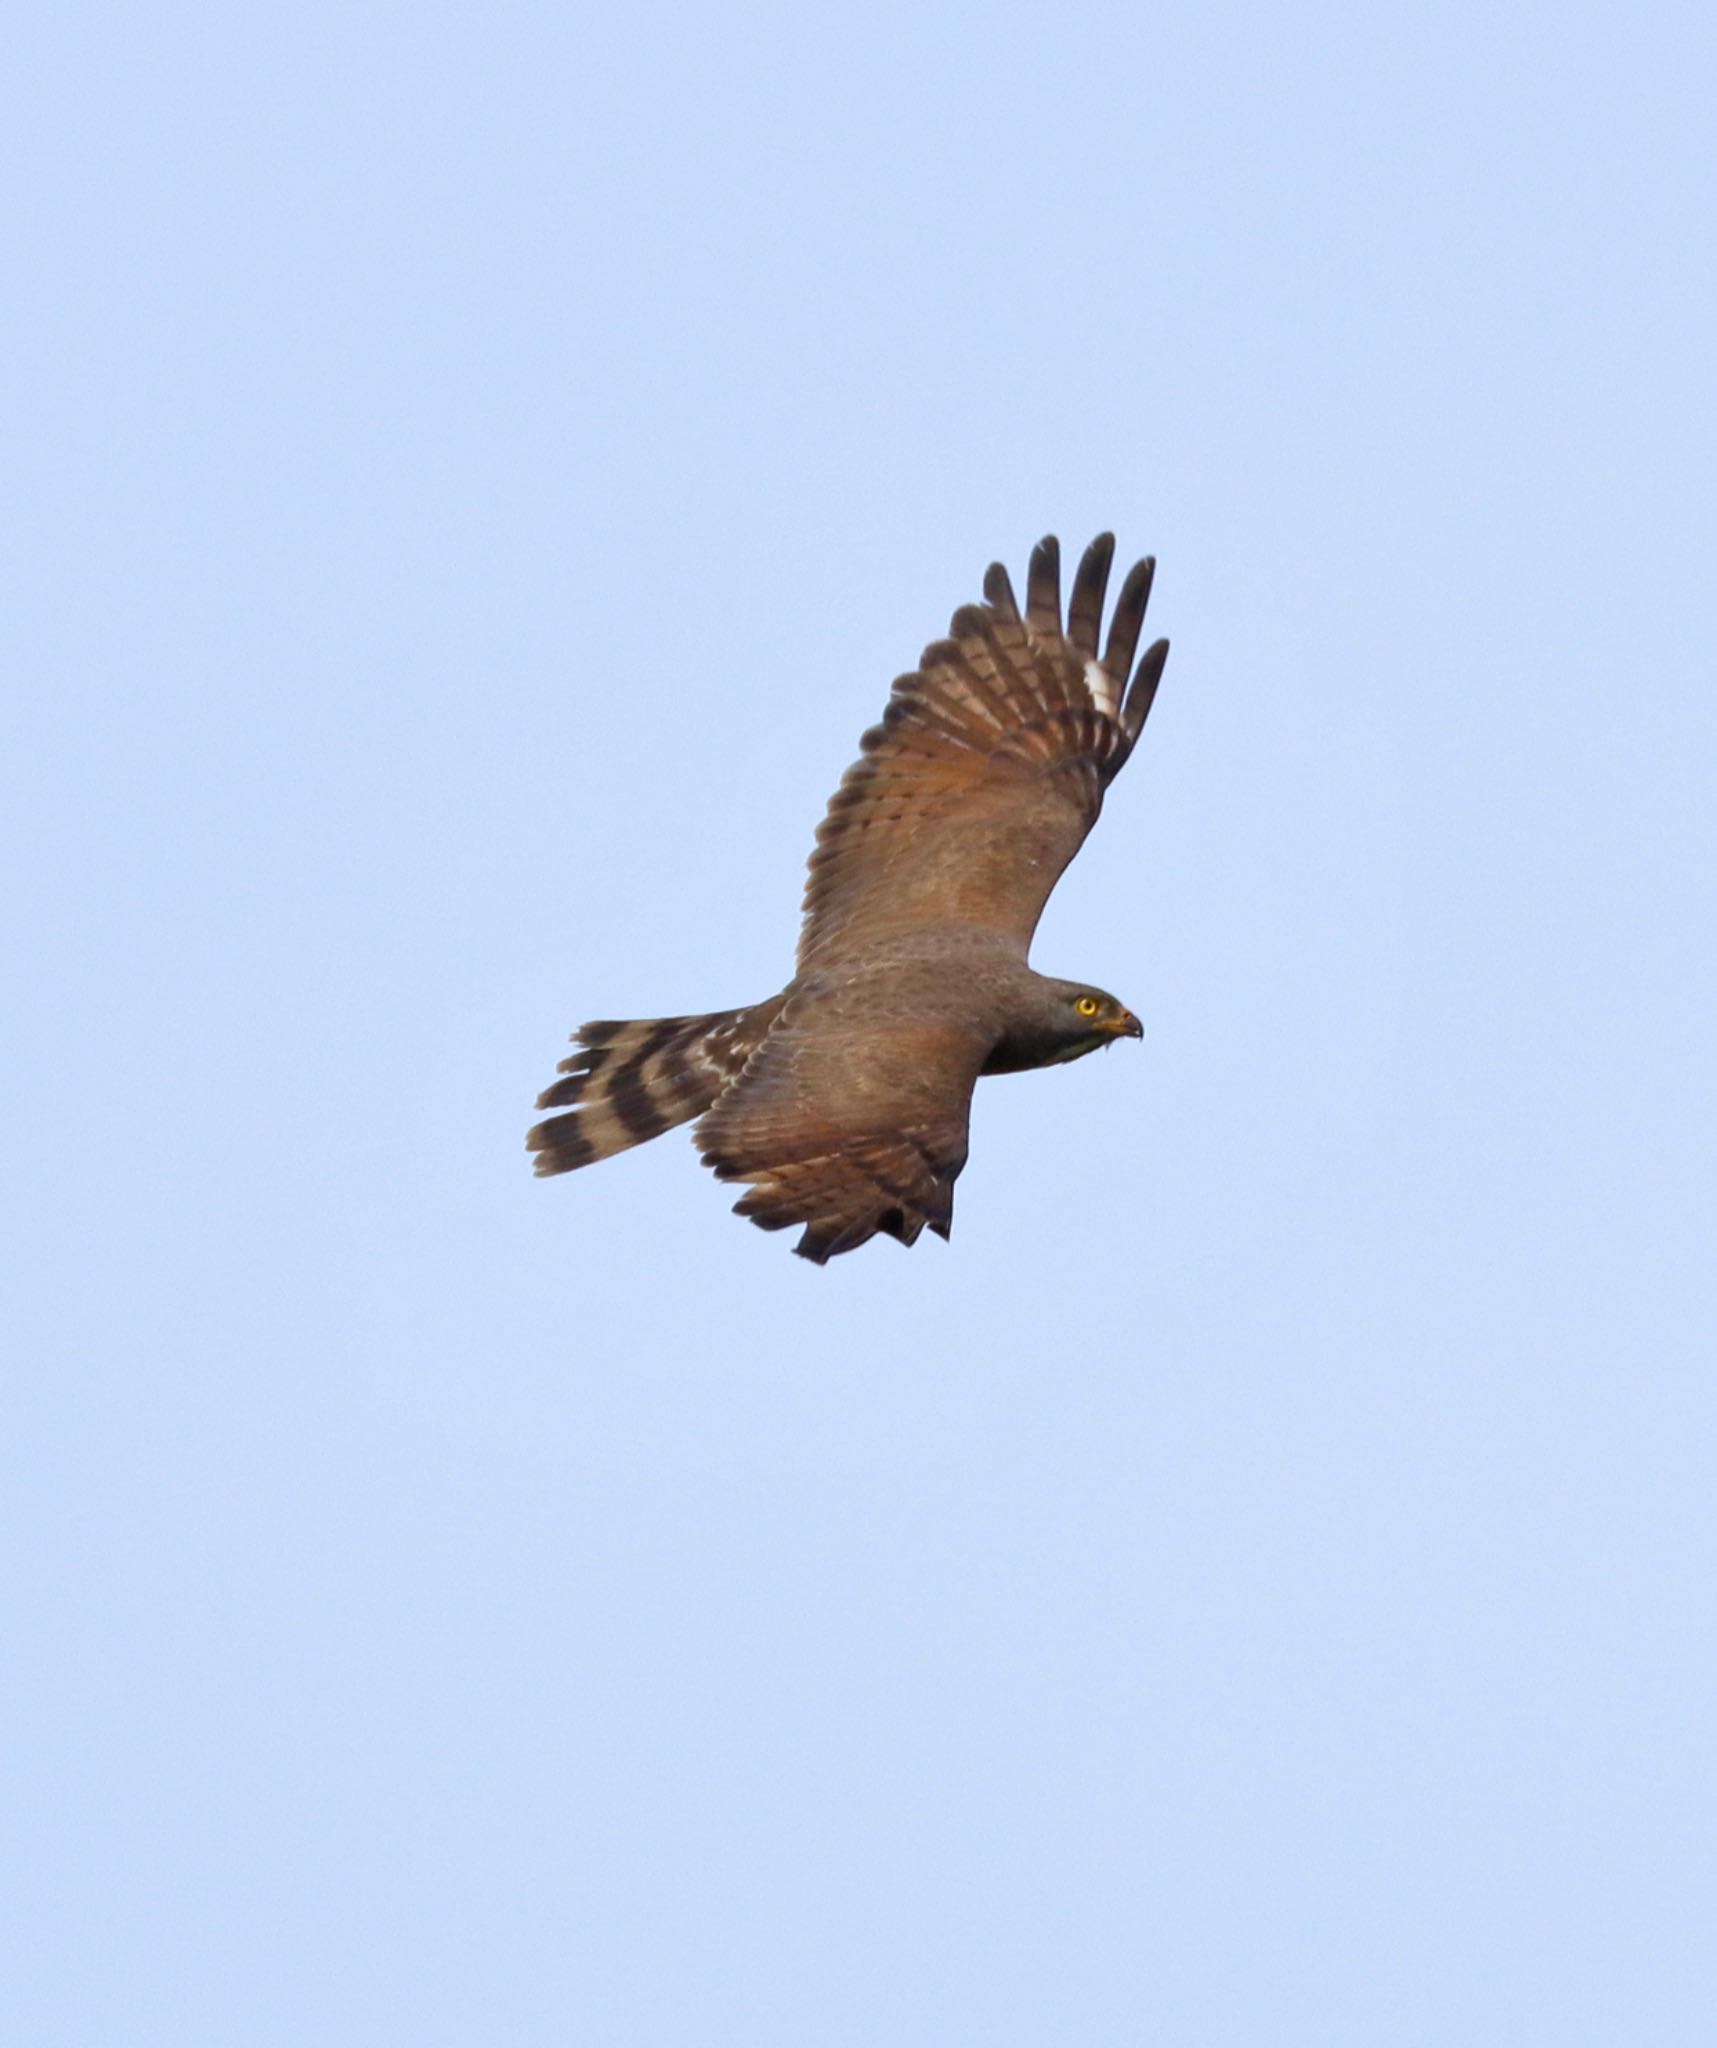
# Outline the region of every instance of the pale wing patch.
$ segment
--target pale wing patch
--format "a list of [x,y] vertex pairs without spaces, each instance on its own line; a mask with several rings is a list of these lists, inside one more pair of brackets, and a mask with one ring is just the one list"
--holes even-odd
[[1084,662],[1084,677],[1095,707],[1110,718],[1118,718],[1123,678],[1117,679],[1097,660],[1091,659]]

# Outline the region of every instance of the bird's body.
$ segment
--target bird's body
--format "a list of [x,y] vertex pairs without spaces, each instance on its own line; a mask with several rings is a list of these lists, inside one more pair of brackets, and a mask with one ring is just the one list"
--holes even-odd
[[1098,627],[1113,541],[1105,535],[1084,556],[1062,630],[1055,542],[1034,551],[1024,616],[1000,567],[986,577],[986,603],[956,613],[952,638],[927,649],[919,670],[898,680],[887,713],[832,800],[812,857],[797,975],[780,994],[746,1009],[673,1019],[587,1025],[538,1107],[562,1110],[528,1135],[539,1173],[556,1174],[591,1163],[696,1116],[700,1152],[719,1177],[751,1184],[737,1209],[767,1229],[804,1225],[797,1251],[820,1263],[883,1232],[911,1244],[925,1227],[949,1235],[953,1183],[965,1161],[970,1094],[979,1076],[1063,1062],[1140,1031],[1130,1012],[1101,990],[1036,974],[1025,956],[1045,900],[1097,816],[1103,791],[1138,739],[1168,650],[1160,641],[1132,668],[1154,564],[1139,563],[1123,585],[1105,654],[1098,656]]

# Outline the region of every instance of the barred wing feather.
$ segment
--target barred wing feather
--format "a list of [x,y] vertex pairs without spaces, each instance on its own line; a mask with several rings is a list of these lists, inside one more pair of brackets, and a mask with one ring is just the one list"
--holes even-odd
[[1058,549],[1052,537],[1033,550],[1023,616],[1004,567],[993,565],[985,579],[985,602],[956,612],[948,638],[927,647],[918,669],[898,679],[882,722],[863,737],[861,754],[830,802],[809,867],[799,959],[801,971],[868,949],[879,940],[923,926],[956,926],[1001,934],[1024,955],[1047,898],[1099,814],[1104,789],[1123,765],[1145,722],[1169,646],[1157,641],[1133,669],[1155,563],[1147,558],[1129,572],[1117,601],[1106,649],[1098,652],[1101,616],[1114,542],[1104,534],[1086,551],[1075,577],[1065,629],[1061,622]]

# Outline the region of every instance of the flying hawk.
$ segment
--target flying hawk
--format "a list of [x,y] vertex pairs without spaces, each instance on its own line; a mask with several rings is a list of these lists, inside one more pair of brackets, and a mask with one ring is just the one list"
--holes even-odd
[[1028,946],[1050,892],[1096,821],[1104,792],[1138,741],[1168,656],[1162,639],[1133,664],[1156,564],[1146,558],[1126,575],[1103,648],[1099,634],[1114,537],[1101,535],[1082,557],[1062,624],[1058,542],[1046,537],[1031,556],[1023,614],[1003,566],[988,569],[982,605],[963,606],[915,670],[895,681],[890,702],[831,801],[810,860],[796,973],[783,992],[751,1007],[689,1017],[585,1024],[537,1107],[557,1112],[527,1135],[539,1176],[576,1170],[698,1117],[697,1147],[718,1178],[749,1184],[735,1210],[766,1229],[804,1226],[795,1251],[820,1264],[883,1233],[911,1246],[925,1227],[949,1237],[954,1183],[967,1158],[970,1099],[977,1077],[1057,1064],[1142,1033],[1134,1014],[1099,987],[1040,975],[1027,965]]

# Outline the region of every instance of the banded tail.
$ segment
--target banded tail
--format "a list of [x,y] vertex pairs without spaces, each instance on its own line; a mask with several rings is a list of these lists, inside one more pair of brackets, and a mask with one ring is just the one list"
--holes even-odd
[[562,1076],[539,1096],[536,1107],[566,1111],[535,1126],[526,1137],[527,1149],[536,1155],[535,1172],[542,1177],[571,1171],[640,1144],[705,1112],[742,1069],[772,1020],[778,1003],[702,1015],[653,1020],[596,1022],[584,1025],[575,1036],[578,1049],[558,1066]]

